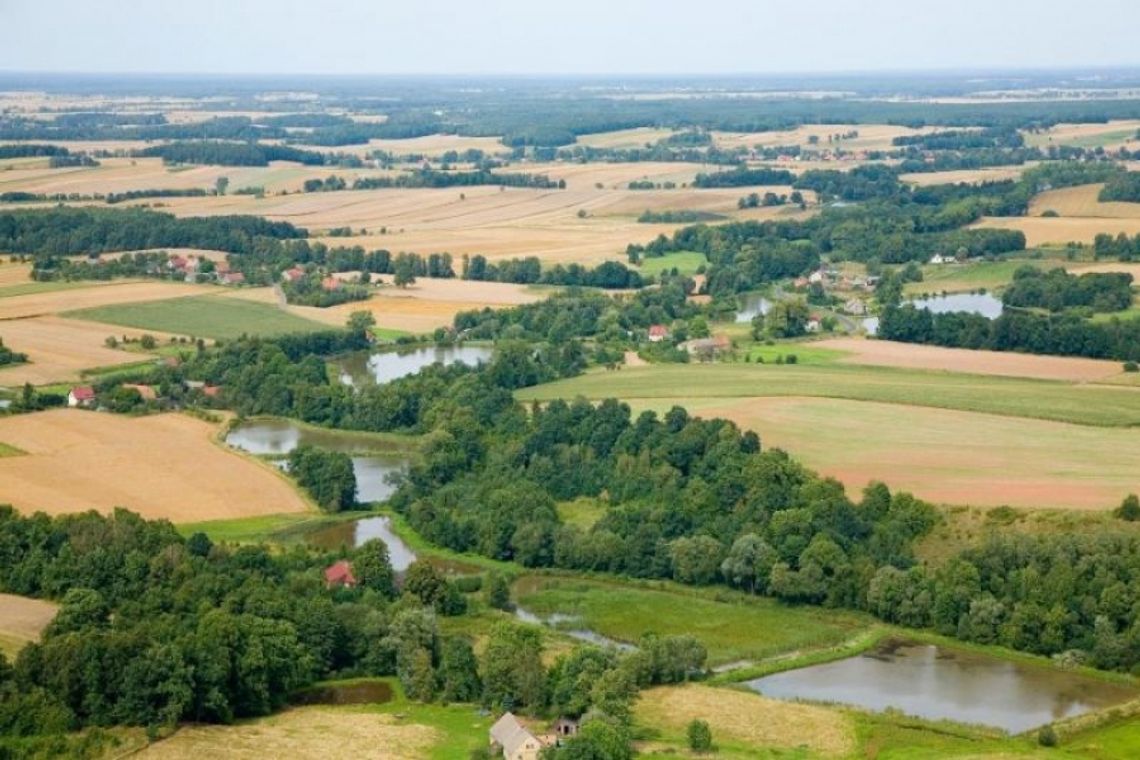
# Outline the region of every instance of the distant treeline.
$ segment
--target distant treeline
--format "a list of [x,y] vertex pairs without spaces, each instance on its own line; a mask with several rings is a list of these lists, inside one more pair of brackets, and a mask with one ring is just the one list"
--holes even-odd
[[1121,172],[1109,178],[1099,195],[1099,201],[1116,201],[1140,203],[1140,172]]
[[43,144],[9,144],[0,146],[0,159],[7,159],[33,157],[68,156],[70,151],[62,146]]
[[468,280],[505,282],[521,284],[543,284],[561,286],[578,286],[611,289],[634,289],[643,287],[644,283],[640,274],[617,262],[605,262],[591,269],[579,264],[557,264],[544,268],[537,257],[529,257],[522,259],[500,260],[490,263],[481,255],[469,257],[465,256],[463,261],[462,278]]
[[355,180],[352,186],[353,190],[362,190],[388,188],[437,188],[487,185],[547,189],[564,189],[566,185],[565,180],[553,180],[543,174],[507,173],[498,173],[487,170],[459,171],[418,170],[393,176],[377,177],[362,177]]
[[293,161],[308,165],[324,165],[328,160],[328,154],[302,150],[282,145],[268,145],[250,142],[203,142],[177,142],[149,147],[137,152],[136,155],[144,157],[161,157],[164,163],[233,166],[266,166],[271,161]]
[[712,212],[692,210],[668,210],[658,211],[646,210],[636,219],[640,223],[690,224],[722,220],[726,218],[724,215]]
[[1081,307],[1097,312],[1110,312],[1130,309],[1133,300],[1132,275],[1123,272],[1090,273],[1074,276],[1061,267],[1045,272],[1035,267],[1027,266],[1017,270],[1011,283],[1002,294],[1003,304],[1013,307],[1040,308],[1055,312]]
[[202,197],[215,194],[215,192],[200,188],[168,188],[166,189],[148,189],[134,190],[117,193],[109,193],[104,197],[107,204],[115,204],[128,201],[151,198],[188,197]]
[[994,320],[973,313],[953,312],[936,314],[906,303],[901,306],[888,306],[881,315],[878,334],[883,339],[963,348],[1021,352],[1048,355],[1074,356],[1125,361],[1140,361],[1140,319],[1112,319],[1106,322],[1093,322],[1075,315],[1042,315],[1019,310],[1008,310]]
[[795,180],[795,176],[788,170],[764,168],[752,169],[741,167],[727,171],[697,174],[692,186],[699,188],[720,188],[759,185],[791,185]]
[[304,237],[308,232],[285,222],[274,222],[255,216],[180,217],[145,209],[58,208],[0,211],[0,250],[39,256],[52,256],[177,247],[211,249],[237,253],[251,252],[258,238],[282,239]]
[[969,150],[993,148],[1018,148],[1024,144],[1024,136],[1015,128],[1005,126],[978,130],[956,130],[937,132],[927,134],[902,136],[893,138],[892,144],[896,146],[913,147],[923,150],[933,151],[952,150]]
[[1140,259],[1140,234],[1130,238],[1124,233],[1120,233],[1115,237],[1106,233],[1099,233],[1094,240],[1094,253],[1097,258],[1108,257],[1115,257],[1124,262]]

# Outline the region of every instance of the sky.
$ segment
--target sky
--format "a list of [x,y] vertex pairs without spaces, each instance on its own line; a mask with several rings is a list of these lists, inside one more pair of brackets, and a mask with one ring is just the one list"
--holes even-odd
[[1100,67],[1140,65],[1140,47],[1134,42],[1140,21],[1140,0],[1084,0],[1078,4],[1056,0],[962,0],[935,3],[924,0],[581,0],[557,3],[544,0],[281,0],[0,0],[0,71],[261,74],[695,74]]

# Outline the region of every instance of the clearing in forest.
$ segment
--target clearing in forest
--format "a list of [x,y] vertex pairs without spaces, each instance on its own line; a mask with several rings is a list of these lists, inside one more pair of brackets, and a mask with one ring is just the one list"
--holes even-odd
[[185,415],[167,414],[133,417],[88,411],[62,409],[0,418],[0,441],[23,450],[25,455],[0,458],[0,503],[10,503],[25,514],[39,510],[53,515],[95,509],[106,513],[117,507],[128,508],[148,518],[185,522],[306,511],[309,506],[285,478],[268,466],[225,449],[214,441],[218,426]]
[[16,595],[0,593],[0,652],[11,658],[27,643],[37,640],[56,614],[58,607],[50,602]]

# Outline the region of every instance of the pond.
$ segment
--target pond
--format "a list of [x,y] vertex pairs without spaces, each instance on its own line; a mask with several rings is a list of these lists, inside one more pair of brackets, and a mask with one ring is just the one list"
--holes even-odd
[[391,565],[394,571],[402,574],[416,559],[416,554],[392,529],[390,517],[380,516],[338,523],[316,531],[308,535],[307,541],[320,548],[331,550],[338,550],[343,546],[355,548],[370,540],[379,539],[387,546]]
[[741,296],[741,309],[737,312],[735,321],[738,323],[750,323],[757,315],[766,314],[773,304],[766,297],[753,293]]
[[615,648],[624,652],[635,651],[636,647],[630,644],[612,639],[589,629],[582,627],[580,618],[562,613],[552,613],[546,616],[541,616],[520,606],[515,606],[515,614],[518,619],[524,622],[537,625],[541,625],[555,629],[575,639],[597,646],[605,648]]
[[[978,314],[989,319],[996,319],[1003,312],[1003,305],[1000,299],[988,293],[956,293],[912,299],[909,303],[937,314],[955,312],[964,312]],[[868,317],[861,322],[868,335],[875,335],[878,329],[879,317]]]
[[460,345],[456,346],[427,346],[404,351],[362,352],[351,354],[328,362],[336,371],[341,383],[355,387],[371,383],[383,384],[415,373],[423,368],[437,363],[445,365],[461,362],[471,366],[490,359],[494,350],[488,346]]
[[387,454],[373,453],[365,455],[355,453],[375,445],[375,441],[367,435],[346,431],[316,429],[298,425],[294,421],[283,419],[264,419],[242,423],[233,428],[224,439],[229,445],[255,455],[283,457],[300,445],[308,445],[327,450],[350,453],[357,482],[357,498],[362,504],[387,500],[395,490],[388,477],[404,471],[409,463],[407,457],[396,453]]
[[335,683],[308,688],[294,695],[291,702],[297,705],[352,705],[390,702],[393,698],[393,690],[388,682],[370,680],[339,684]]
[[947,719],[963,723],[989,725],[1017,734],[1055,721],[1108,707],[1136,697],[1138,692],[1128,687],[1046,667],[1029,665],[965,651],[891,639],[865,654],[838,661],[776,674],[747,682],[750,688],[768,697],[843,703],[878,711],[892,707],[910,715],[933,720]]

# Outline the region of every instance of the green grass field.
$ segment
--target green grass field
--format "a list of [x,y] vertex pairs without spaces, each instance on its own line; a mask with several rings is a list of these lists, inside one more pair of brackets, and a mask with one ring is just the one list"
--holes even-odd
[[698,252],[680,251],[660,257],[650,257],[643,259],[638,269],[641,274],[647,276],[657,276],[663,271],[671,271],[674,267],[683,275],[694,275],[700,266],[707,264],[705,255]]
[[102,282],[82,281],[32,281],[11,285],[0,286],[0,298],[36,294],[57,291],[76,289],[87,289],[101,285],[116,284],[133,281],[120,279],[118,280]]
[[16,447],[0,442],[0,458],[10,457],[24,455],[26,452]]
[[271,336],[289,333],[328,330],[328,326],[290,314],[271,305],[241,299],[209,295],[100,307],[68,312],[63,316],[135,328],[217,339],[232,339],[244,334]]
[[762,658],[796,649],[831,646],[852,636],[867,623],[861,615],[809,607],[790,607],[767,598],[753,597],[723,589],[712,590],[688,589],[670,584],[656,584],[661,590],[628,583],[534,576],[528,576],[514,584],[515,599],[526,609],[542,615],[561,613],[581,618],[587,627],[603,635],[622,641],[635,642],[645,633],[672,634],[693,634],[708,648],[711,665]]
[[993,262],[982,261],[960,264],[924,265],[922,269],[924,278],[922,282],[908,283],[905,287],[905,292],[909,295],[919,295],[925,293],[931,293],[973,291],[980,289],[994,290],[1011,282],[1015,271],[1027,265],[1045,268],[1050,268],[1063,265],[1063,261],[1053,260],[1013,259]]
[[606,508],[595,500],[587,497],[582,497],[570,502],[561,502],[556,506],[559,517],[567,524],[576,526],[584,530],[588,530],[604,515]]
[[775,345],[755,344],[748,349],[747,357],[750,362],[770,364],[776,364],[782,361],[786,362],[790,355],[794,355],[796,359],[795,364],[807,364],[811,365],[832,363],[846,356],[847,352],[831,349],[815,347],[810,341],[799,343],[783,343]]
[[1123,388],[1090,384],[1076,385],[1062,382],[838,364],[812,366],[732,363],[728,364],[667,364],[628,369],[618,373],[596,370],[574,378],[518,391],[521,401],[571,399],[579,395],[588,398],[656,399],[679,398],[690,400],[776,396],[806,396],[871,401],[989,413],[1111,427],[1140,426],[1140,394]]

